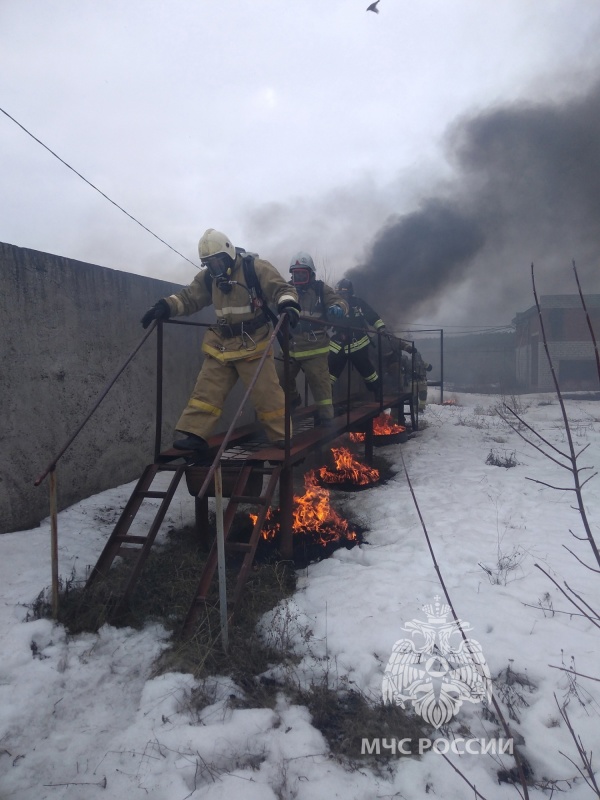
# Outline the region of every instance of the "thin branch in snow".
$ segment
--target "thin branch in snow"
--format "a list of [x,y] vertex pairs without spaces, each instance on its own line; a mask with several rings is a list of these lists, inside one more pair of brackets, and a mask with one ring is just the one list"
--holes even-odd
[[[581,559],[569,548],[565,544],[561,545],[572,555],[573,555],[575,559],[585,567],[591,571],[600,574],[600,570],[594,568],[587,564]],[[584,536],[582,540],[586,540]],[[579,536],[575,538],[580,538]]]
[[[572,467],[572,473],[578,505],[578,509],[589,543],[599,567],[600,567],[600,553],[591,529],[583,500],[582,488],[579,483],[579,475],[576,465],[575,448],[568,416],[550,353],[542,312],[536,288],[533,263],[531,269],[532,286],[545,353],[559,403],[563,420],[564,429],[567,439]],[[590,329],[595,343],[593,332],[590,323]]]
[[568,585],[565,580],[565,586],[580,602],[584,604],[595,617],[600,620],[600,616],[596,610],[592,607],[578,594]]
[[514,415],[521,424],[529,430],[549,447],[564,458],[569,459],[569,455],[560,450],[531,426],[515,411],[505,403],[503,405],[508,411]]
[[531,478],[526,476],[525,479],[530,481],[547,487],[559,491],[567,491],[571,492],[575,491],[574,487],[558,487],[553,485],[546,482]]
[[[539,452],[545,457],[552,461],[564,469],[571,470],[571,466],[567,464],[564,464],[528,438],[519,431],[517,427],[511,424],[506,418],[501,415],[499,415],[508,426],[512,430],[524,441]],[[562,453],[559,453],[566,458],[568,457]]]
[[440,753],[444,759],[452,768],[467,784],[474,792],[474,798],[481,798],[481,800],[486,800],[486,798],[476,789],[475,785],[471,783],[463,772],[455,766],[452,762],[444,753]]
[[582,614],[585,617],[594,625],[600,629],[600,624],[579,606],[564,590],[553,577],[537,563],[533,566],[535,566],[543,572],[555,585],[559,590]]
[[600,380],[600,355],[597,342],[595,336],[595,334],[584,298],[579,279],[575,261],[573,260],[572,265],[583,309],[585,313],[589,331],[594,347],[598,376]]
[[548,667],[556,669],[569,673],[576,676],[581,677],[595,681],[600,682],[600,678],[587,675],[578,672],[572,669],[565,667],[561,667],[554,665],[548,665]]
[[570,757],[560,751],[558,752],[564,757],[572,763],[579,772],[589,787],[594,790],[596,796],[600,798],[600,789],[596,781],[594,772],[592,766],[592,754],[588,755],[583,745],[581,738],[576,735],[569,718],[565,707],[560,705],[555,693],[554,695],[555,701],[571,735],[583,764],[583,769],[578,766]]

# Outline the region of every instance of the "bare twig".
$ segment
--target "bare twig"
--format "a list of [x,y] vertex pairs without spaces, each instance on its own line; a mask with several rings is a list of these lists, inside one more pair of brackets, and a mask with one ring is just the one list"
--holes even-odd
[[576,676],[600,682],[600,678],[587,675],[575,671],[575,670],[565,667],[561,667],[553,665],[547,665],[551,668],[557,669],[568,673]]
[[[568,454],[563,452],[544,437],[524,420],[518,413],[505,403],[502,405],[512,414],[516,417],[520,424],[521,424],[529,430],[549,447],[566,459],[570,458]],[[556,463],[561,463],[557,461]]]
[[600,629],[600,624],[585,611],[571,598],[551,575],[538,564],[536,562],[535,566],[543,572],[555,585],[564,596],[581,612],[584,617],[594,625]]
[[600,621],[600,614],[592,607],[576,592],[568,585],[565,580],[565,586],[569,592],[571,592],[580,602],[584,604],[589,611]]
[[[587,564],[581,559],[569,548],[565,544],[561,545],[572,555],[573,555],[575,559],[585,567],[591,571],[600,574],[600,570],[592,567]],[[580,538],[579,536],[574,538]]]
[[486,800],[486,798],[476,789],[475,785],[471,783],[461,770],[458,769],[444,753],[440,753],[444,759],[452,768],[468,785],[472,789],[474,793],[474,798],[481,798],[481,800]]
[[545,352],[561,410],[565,433],[567,438],[573,477],[579,512],[587,536],[587,540],[591,547],[599,567],[600,567],[600,553],[587,518],[576,462],[576,455],[569,421],[564,401],[550,354],[540,305],[535,284],[534,267],[532,263],[531,268],[532,285]]
[[102,781],[98,782],[71,782],[51,784],[43,784],[44,787],[60,787],[64,786],[85,785],[97,786],[106,790],[107,786],[107,779],[105,776]]
[[566,491],[573,492],[575,491],[574,487],[561,487],[555,486],[546,482],[531,478],[526,476],[525,479],[530,481],[547,487],[559,491]]
[[585,313],[589,331],[594,346],[598,376],[600,380],[600,356],[594,331],[586,305],[579,279],[576,266],[574,259],[572,264],[579,293],[583,309]]
[[583,764],[583,768],[580,768],[571,758],[560,751],[559,752],[573,764],[579,772],[589,787],[594,790],[597,797],[600,797],[600,789],[597,784],[592,766],[592,756],[587,754],[580,737],[576,735],[569,718],[565,707],[560,705],[555,693],[554,695],[555,701],[560,712],[566,724],[577,749],[580,758]]
[[578,613],[571,611],[565,611],[558,609],[550,608],[538,605],[534,605],[526,603],[521,603],[526,607],[533,608],[537,610],[548,611],[554,614],[564,614],[570,617],[575,617],[579,616],[582,617],[586,617],[586,615],[582,613]]

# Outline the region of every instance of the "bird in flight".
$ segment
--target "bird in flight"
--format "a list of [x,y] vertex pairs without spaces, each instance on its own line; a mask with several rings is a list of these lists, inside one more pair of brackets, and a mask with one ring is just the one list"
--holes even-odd
[[375,13],[379,13],[379,9],[377,7],[380,0],[375,0],[375,2],[371,3],[366,9],[367,11],[371,11]]

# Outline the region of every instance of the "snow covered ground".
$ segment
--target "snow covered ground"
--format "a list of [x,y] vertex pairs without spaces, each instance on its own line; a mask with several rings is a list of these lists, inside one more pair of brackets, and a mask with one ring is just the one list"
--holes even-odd
[[[565,755],[581,763],[553,696],[563,703],[588,752],[600,750],[600,683],[567,675],[549,665],[572,667],[582,674],[600,677],[600,630],[574,609],[536,563],[562,585],[565,580],[591,607],[600,608],[600,576],[583,568],[564,545],[590,564],[589,545],[570,535],[584,533],[571,491],[550,489],[527,478],[562,487],[572,486],[570,474],[524,442],[493,413],[499,397],[455,394],[458,405],[429,405],[423,419],[428,425],[405,445],[392,445],[377,451],[395,463],[396,476],[386,484],[355,494],[337,494],[337,507],[366,528],[366,543],[301,570],[297,592],[263,620],[262,635],[276,634],[282,620],[297,622],[298,675],[310,682],[327,673],[376,701],[380,699],[383,673],[397,640],[408,637],[406,623],[424,618],[423,606],[443,594],[402,467],[402,454],[445,581],[459,618],[469,623],[494,678],[509,671],[520,678],[508,688],[501,676],[494,691],[538,783],[529,789],[531,797],[550,797],[540,787],[543,780],[555,781],[555,795],[576,799],[594,796]],[[156,624],[139,631],[105,626],[96,634],[70,635],[49,620],[25,621],[29,605],[50,582],[49,521],[34,530],[0,536],[0,800],[30,800],[104,797],[167,800],[191,798],[262,800],[278,798],[308,800],[441,797],[450,800],[473,797],[473,792],[438,752],[396,759],[390,772],[374,770],[366,759],[353,769],[332,758],[322,734],[311,724],[310,713],[281,694],[276,708],[234,708],[228,698],[244,694],[227,676],[214,676],[205,688],[210,702],[199,714],[187,702],[197,682],[191,675],[173,673],[157,676],[152,664],[167,644],[167,633]],[[59,555],[61,576],[84,575],[86,566],[95,562],[133,483],[92,497],[59,514]],[[515,788],[496,779],[501,762],[507,770],[515,765],[509,755],[447,753],[448,757],[487,800],[518,797]],[[579,399],[566,401],[578,450],[587,445],[581,465],[600,466],[600,403]],[[565,435],[556,398],[552,394],[518,397],[525,419],[555,446],[565,448]],[[476,703],[464,703],[450,724],[451,735],[492,739],[498,732]],[[182,486],[162,527],[179,526],[193,521],[193,500]],[[594,478],[585,490],[589,519],[600,542],[600,478]],[[518,463],[511,469],[485,463],[490,453]]]

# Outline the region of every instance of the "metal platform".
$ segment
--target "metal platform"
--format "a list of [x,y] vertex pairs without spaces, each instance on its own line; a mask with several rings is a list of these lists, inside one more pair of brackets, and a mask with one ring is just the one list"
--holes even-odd
[[[279,494],[281,540],[280,548],[283,558],[292,559],[293,470],[311,454],[324,448],[348,432],[364,432],[364,460],[371,465],[373,457],[373,422],[383,408],[394,408],[401,414],[407,401],[412,404],[411,396],[386,396],[382,402],[357,402],[354,407],[345,408],[326,424],[316,424],[318,409],[314,406],[303,407],[293,417],[293,435],[284,448],[275,447],[267,442],[258,424],[247,425],[233,431],[219,460],[224,489],[222,494],[229,498],[224,517],[224,538],[226,551],[243,553],[230,611],[232,616],[251,567],[266,515],[278,488]],[[189,492],[195,496],[196,519],[199,547],[208,551],[207,560],[183,626],[182,635],[190,636],[205,606],[217,564],[217,544],[209,529],[208,498],[215,493],[214,484],[207,480],[215,470],[215,458],[225,441],[226,434],[222,433],[209,438],[209,450],[199,458],[195,452],[170,448],[159,453],[155,462],[146,467],[88,580],[87,587],[106,577],[115,559],[122,556],[130,571],[121,597],[114,600],[113,616],[123,609],[139,579],[161,524],[181,478],[185,475]],[[230,541],[230,533],[238,505],[254,505],[260,509],[248,543]],[[145,498],[161,498],[161,503],[146,533],[131,535],[129,530]],[[161,472],[172,473],[166,491],[152,491],[152,481]]]

